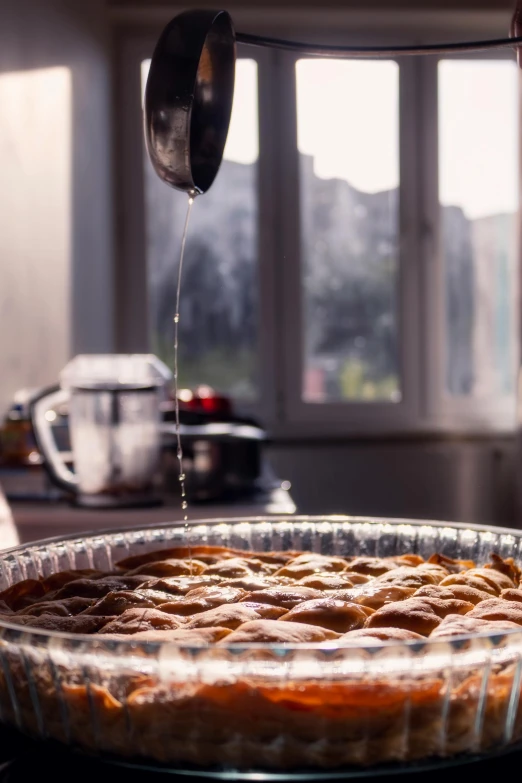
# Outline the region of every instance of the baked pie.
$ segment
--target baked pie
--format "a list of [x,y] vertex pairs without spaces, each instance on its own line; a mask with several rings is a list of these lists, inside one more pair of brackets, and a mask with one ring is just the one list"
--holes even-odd
[[[0,620],[28,630],[56,631],[97,637],[107,665],[94,667],[88,654],[82,659],[81,635],[74,658],[67,653],[70,636],[57,639],[53,653],[27,648],[23,656],[4,639],[1,643],[0,694],[3,719],[17,723],[27,730],[85,748],[172,764],[229,765],[239,768],[323,768],[411,760],[487,749],[506,740],[506,715],[512,743],[522,737],[522,709],[520,705],[520,651],[510,654],[509,632],[522,629],[521,571],[513,560],[493,554],[485,566],[435,553],[426,560],[415,554],[387,557],[344,557],[297,551],[251,552],[222,547],[197,545],[150,552],[120,560],[110,572],[92,569],[62,571],[43,578],[22,580],[0,593]],[[430,663],[428,639],[443,642],[467,636],[471,658],[446,676],[448,646],[442,644],[441,664]],[[498,634],[498,655],[485,662],[469,641],[469,634]],[[403,649],[406,641],[418,652],[417,665],[387,668],[386,650]],[[349,656],[352,647],[382,654],[380,667],[365,666]],[[132,643],[132,666],[120,664],[109,652],[123,640]],[[156,646],[162,651],[151,665],[146,646],[158,642],[172,642]],[[235,655],[236,675],[219,666]],[[247,665],[243,665],[244,645],[256,645]],[[322,656],[327,669],[317,672],[317,656]],[[299,657],[299,644],[316,656]]]

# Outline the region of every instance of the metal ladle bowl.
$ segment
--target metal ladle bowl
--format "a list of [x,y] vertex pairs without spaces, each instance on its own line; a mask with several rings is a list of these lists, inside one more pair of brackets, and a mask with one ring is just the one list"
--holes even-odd
[[220,167],[229,127],[233,99],[236,52],[234,28],[229,14],[225,11],[197,10],[184,12],[177,16],[167,25],[158,41],[152,57],[145,93],[145,135],[148,152],[153,166],[159,177],[170,186],[194,196],[206,192],[212,184]]

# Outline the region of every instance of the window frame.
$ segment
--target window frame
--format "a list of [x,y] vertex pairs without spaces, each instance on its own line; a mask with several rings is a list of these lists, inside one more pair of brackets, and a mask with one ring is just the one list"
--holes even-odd
[[[443,60],[515,60],[515,54],[510,50],[435,56],[422,58],[423,79],[421,141],[424,145],[423,154],[425,162],[422,180],[421,204],[422,214],[421,221],[426,233],[426,246],[424,250],[424,263],[426,274],[424,289],[424,305],[428,311],[428,328],[426,346],[430,361],[427,366],[426,411],[428,420],[436,422],[441,430],[456,430],[485,432],[514,431],[516,424],[516,373],[520,363],[520,320],[519,307],[515,308],[514,319],[516,338],[514,396],[501,396],[478,398],[462,395],[451,395],[446,388],[446,352],[445,287],[444,280],[445,268],[441,238],[441,214],[439,198],[439,154],[438,131],[439,110],[438,97],[438,63]],[[516,300],[520,300],[520,283],[518,274],[513,282],[517,286]],[[517,251],[519,270],[521,247],[519,238]],[[518,169],[520,179],[522,160],[519,152]],[[519,204],[518,221],[520,227],[522,199]],[[519,72],[518,76],[519,84],[522,80]],[[520,96],[518,112],[520,118]]]
[[[483,433],[515,430],[516,422],[514,400],[474,400],[450,397],[444,393],[444,290],[439,238],[437,130],[437,57],[396,57],[399,67],[399,153],[400,157],[398,315],[401,399],[398,403],[376,402],[308,403],[301,399],[302,367],[301,289],[299,243],[298,167],[295,62],[302,57],[278,50],[238,46],[238,55],[258,61],[259,136],[258,180],[259,370],[259,404],[239,407],[260,417],[274,438],[291,439],[326,437],[425,435],[429,433]],[[149,323],[145,247],[145,201],[143,169],[135,163],[141,159],[143,144],[140,75],[141,61],[150,56],[163,24],[142,32],[125,25],[117,39],[114,79],[117,202],[116,319],[117,350],[129,352],[149,350]],[[388,42],[370,34],[366,40],[362,34],[358,41]],[[483,52],[467,59],[484,59],[489,55]],[[279,35],[293,35],[282,26]]]
[[372,402],[359,401],[312,403],[302,400],[303,359],[302,296],[302,260],[300,256],[299,153],[297,146],[297,120],[295,63],[303,57],[281,51],[278,79],[280,104],[278,108],[283,115],[281,139],[283,158],[282,181],[274,198],[279,198],[278,206],[286,226],[280,257],[284,257],[285,265],[282,289],[284,300],[279,304],[288,314],[282,330],[283,349],[286,357],[281,360],[285,371],[285,403],[283,424],[288,431],[300,431],[305,428],[326,433],[336,433],[343,424],[349,432],[360,433],[407,429],[418,416],[420,405],[418,374],[415,369],[419,352],[417,323],[419,314],[417,306],[418,268],[413,262],[417,251],[415,228],[417,224],[415,166],[417,155],[417,135],[415,131],[415,118],[409,101],[404,99],[414,88],[414,67],[404,58],[393,58],[399,65],[399,153],[400,163],[399,190],[399,260],[397,280],[399,367],[401,382],[401,400],[397,402],[376,401]]

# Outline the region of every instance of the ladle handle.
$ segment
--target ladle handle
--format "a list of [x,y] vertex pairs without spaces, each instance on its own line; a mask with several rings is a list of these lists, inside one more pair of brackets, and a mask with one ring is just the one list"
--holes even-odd
[[394,55],[419,55],[476,51],[506,47],[512,47],[516,49],[518,63],[522,64],[521,46],[522,42],[522,0],[516,0],[510,27],[510,34],[508,38],[471,41],[427,44],[415,46],[354,46],[313,44],[242,33],[236,31],[236,40],[247,45],[278,48],[297,52],[311,56],[326,57],[386,57]]
[[[408,46],[368,46],[322,45],[261,36],[246,33],[236,32],[236,41],[247,45],[276,48],[286,50],[293,51],[310,56],[325,57],[351,57],[364,58],[386,57],[394,55],[420,55],[485,50],[495,48],[508,47],[519,48],[522,44],[522,34],[507,38],[475,41],[440,43],[420,45],[414,47]],[[515,15],[519,12],[517,32],[522,32],[522,11],[516,10]]]

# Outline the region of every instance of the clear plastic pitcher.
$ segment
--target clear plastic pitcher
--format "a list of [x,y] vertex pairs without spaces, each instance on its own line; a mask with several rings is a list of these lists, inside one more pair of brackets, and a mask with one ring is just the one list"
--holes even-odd
[[[150,502],[154,479],[159,461],[161,445],[161,405],[171,373],[165,365],[152,355],[78,355],[60,373],[60,386],[47,390],[32,401],[32,419],[38,446],[52,480],[62,488],[74,494],[78,503],[85,505],[133,505]],[[74,473],[68,466],[63,454],[57,448],[48,414],[51,409],[65,402],[68,406],[69,432]]]

